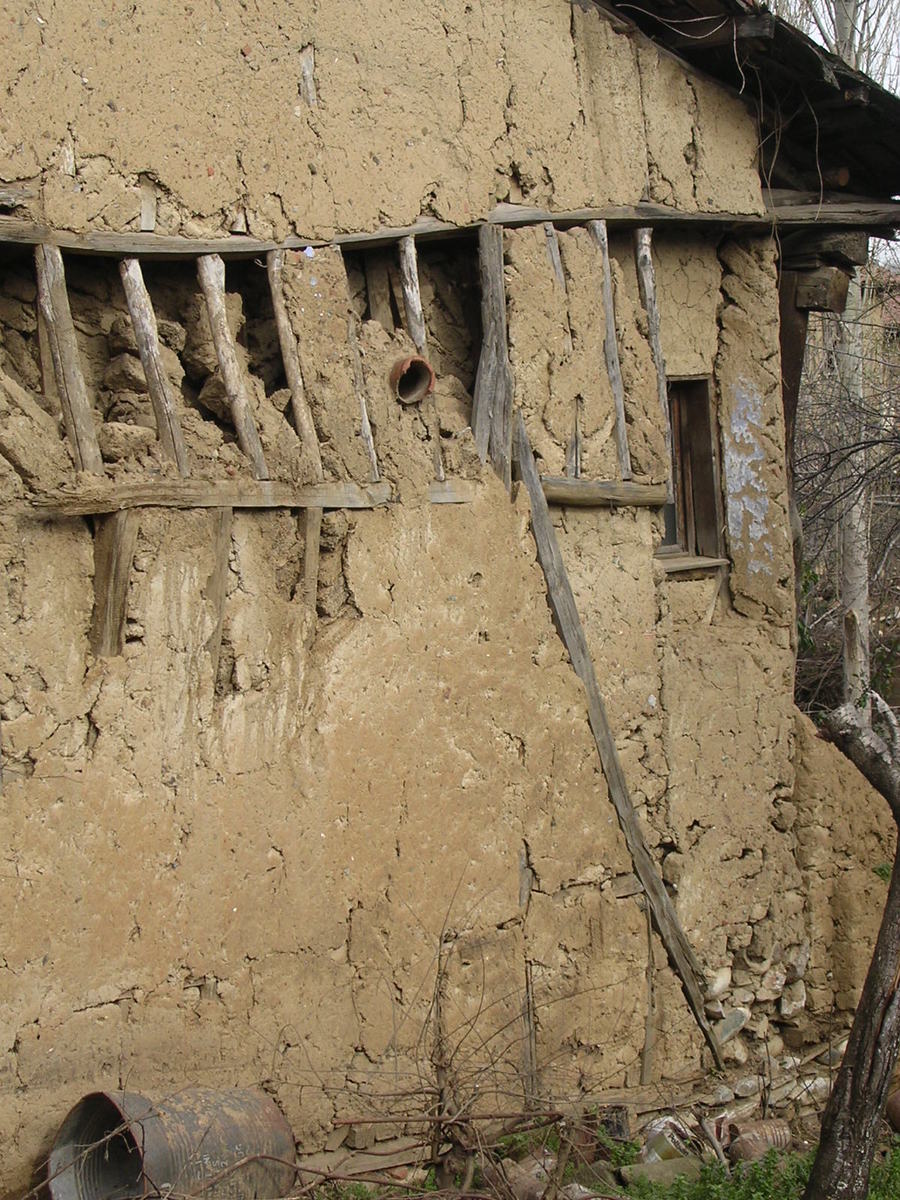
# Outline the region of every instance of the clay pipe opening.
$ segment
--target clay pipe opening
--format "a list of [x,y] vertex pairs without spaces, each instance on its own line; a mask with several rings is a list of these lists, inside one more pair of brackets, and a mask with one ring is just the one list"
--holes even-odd
[[419,402],[435,388],[435,373],[430,363],[423,356],[413,355],[396,361],[390,371],[389,380],[394,395],[402,404],[407,405]]

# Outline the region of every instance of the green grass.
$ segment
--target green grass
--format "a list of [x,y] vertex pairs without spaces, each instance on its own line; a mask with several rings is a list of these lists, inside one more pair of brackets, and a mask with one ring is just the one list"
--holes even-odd
[[[625,1194],[637,1200],[801,1200],[814,1155],[780,1155],[773,1150],[762,1161],[737,1167],[729,1178],[721,1164],[705,1166],[700,1178],[692,1181],[680,1180],[668,1187],[638,1181],[625,1189]],[[895,1137],[886,1155],[877,1161],[872,1171],[868,1200],[898,1200],[900,1196],[900,1137]]]
[[892,864],[889,862],[884,862],[879,864],[873,868],[873,871],[879,878],[885,882],[889,882],[892,874]]

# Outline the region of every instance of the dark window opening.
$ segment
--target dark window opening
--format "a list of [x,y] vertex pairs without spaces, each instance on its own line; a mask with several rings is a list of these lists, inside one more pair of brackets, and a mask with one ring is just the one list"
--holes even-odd
[[722,528],[723,522],[715,428],[711,408],[709,383],[707,379],[669,380],[668,387],[669,407],[672,436],[674,503],[665,506],[665,533],[661,549],[665,552],[682,554],[693,557],[719,558],[723,551]]

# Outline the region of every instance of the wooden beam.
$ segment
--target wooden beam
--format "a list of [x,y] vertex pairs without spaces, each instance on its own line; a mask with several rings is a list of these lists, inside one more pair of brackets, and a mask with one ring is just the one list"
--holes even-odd
[[637,874],[644,888],[657,930],[666,949],[672,966],[679,976],[688,1002],[718,1066],[722,1066],[721,1053],[716,1036],[705,1015],[700,966],[686,937],[648,849],[632,804],[598,685],[592,659],[536,467],[521,413],[517,413],[515,429],[515,454],[519,472],[529,496],[533,531],[554,617],[574,668],[585,687],[589,721],[613,805]]
[[828,262],[845,268],[867,264],[869,255],[869,237],[865,231],[848,230],[844,231],[803,231],[786,234],[782,239],[780,257],[782,269],[793,270],[816,267]]
[[648,317],[648,337],[656,374],[660,416],[665,436],[667,503],[674,503],[672,436],[668,398],[666,371],[660,336],[660,322],[651,249],[652,230],[647,227],[636,230],[635,241],[638,282],[642,303]]
[[509,491],[511,484],[511,421],[513,380],[508,358],[507,319],[503,259],[503,229],[485,225],[479,231],[479,263],[481,287],[482,346],[474,389],[472,413],[472,427],[477,450],[483,463],[489,456],[492,464]]
[[624,387],[618,350],[613,290],[606,221],[598,220],[587,223],[589,231],[601,253],[602,273],[601,278],[602,294],[605,316],[605,330],[604,351],[608,375],[614,403],[616,444],[621,477],[623,481],[631,480],[633,474],[627,437],[627,428],[625,412]]
[[138,260],[133,258],[121,260],[119,267],[120,274],[157,425],[158,436],[165,456],[176,463],[179,472],[183,477],[189,474],[188,459],[180,425],[176,414],[172,389],[162,361],[156,318]]
[[543,222],[543,228],[546,240],[548,254],[556,282],[565,292],[566,283],[557,233],[552,221]]
[[364,264],[370,319],[377,321],[390,334],[394,334],[395,326],[390,302],[391,288],[386,253],[381,251],[373,251],[364,255]]
[[128,585],[139,528],[140,514],[135,511],[120,511],[98,519],[94,537],[94,604],[89,641],[96,657],[110,657],[120,655],[123,649]]
[[238,360],[235,339],[228,324],[225,300],[225,271],[223,259],[215,254],[200,256],[197,261],[198,278],[204,295],[215,349],[239,444],[243,452],[250,460],[255,478],[265,480],[270,478],[252,411],[242,369]]
[[60,250],[54,246],[38,245],[35,251],[38,301],[44,324],[66,431],[77,469],[100,474],[104,471],[96,432],[93,409],[88,397],[67,293],[64,267]]
[[795,296],[795,304],[799,310],[843,313],[846,306],[850,277],[846,270],[835,266],[823,266],[811,271],[798,272]]
[[644,484],[629,482],[593,480],[581,478],[542,476],[540,480],[547,503],[571,507],[627,506],[661,507],[666,503],[667,489],[665,484]]
[[511,228],[553,222],[558,229],[587,224],[590,220],[604,220],[610,228],[663,227],[763,233],[771,230],[774,217],[781,228],[851,228],[887,231],[900,228],[900,202],[882,198],[806,193],[795,190],[764,190],[765,212],[686,212],[648,202],[631,205],[595,207],[553,212],[535,207],[504,203],[496,206],[483,220],[462,225],[425,218],[410,226],[381,228],[373,231],[341,233],[330,239],[294,235],[279,242],[241,234],[204,238],[98,231],[76,233],[9,216],[0,216],[0,243],[32,245],[47,244],[76,253],[156,259],[192,259],[208,253],[241,260],[265,256],[272,249],[300,249],[333,245],[348,249],[386,247],[409,235],[421,240],[475,234],[483,223]]
[[148,483],[98,484],[94,486],[36,494],[30,501],[29,510],[36,517],[72,517],[114,512],[140,507],[265,509],[278,508],[368,509],[387,503],[391,498],[391,487],[386,483],[361,485],[348,481],[330,482],[299,486],[280,482],[241,480],[217,481],[156,479]]
[[749,40],[770,41],[774,38],[775,24],[772,14],[764,13],[731,18],[720,16],[692,19],[680,32],[666,31],[660,35],[665,44],[673,50],[689,50],[704,51],[725,46],[732,46]]
[[430,483],[428,487],[428,500],[434,504],[451,504],[468,503],[475,500],[480,490],[480,485],[477,480],[470,480],[459,478],[452,478]]

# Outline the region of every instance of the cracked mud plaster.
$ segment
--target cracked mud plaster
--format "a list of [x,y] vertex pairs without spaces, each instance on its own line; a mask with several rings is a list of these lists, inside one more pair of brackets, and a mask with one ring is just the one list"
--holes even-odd
[[50,0],[38,9],[15,5],[0,31],[0,44],[11,82],[0,119],[0,180],[36,180],[40,188],[31,215],[66,229],[140,229],[148,187],[154,193],[156,232],[192,235],[238,229],[259,236],[329,237],[334,231],[410,224],[422,213],[465,225],[504,199],[562,209],[651,199],[688,209],[761,211],[754,122],[745,106],[653,48],[641,35],[616,33],[597,10],[554,0],[427,4],[370,3],[363,14],[351,0],[320,4],[265,0],[250,9],[234,0],[161,7],[145,3],[94,10],[80,0]]

